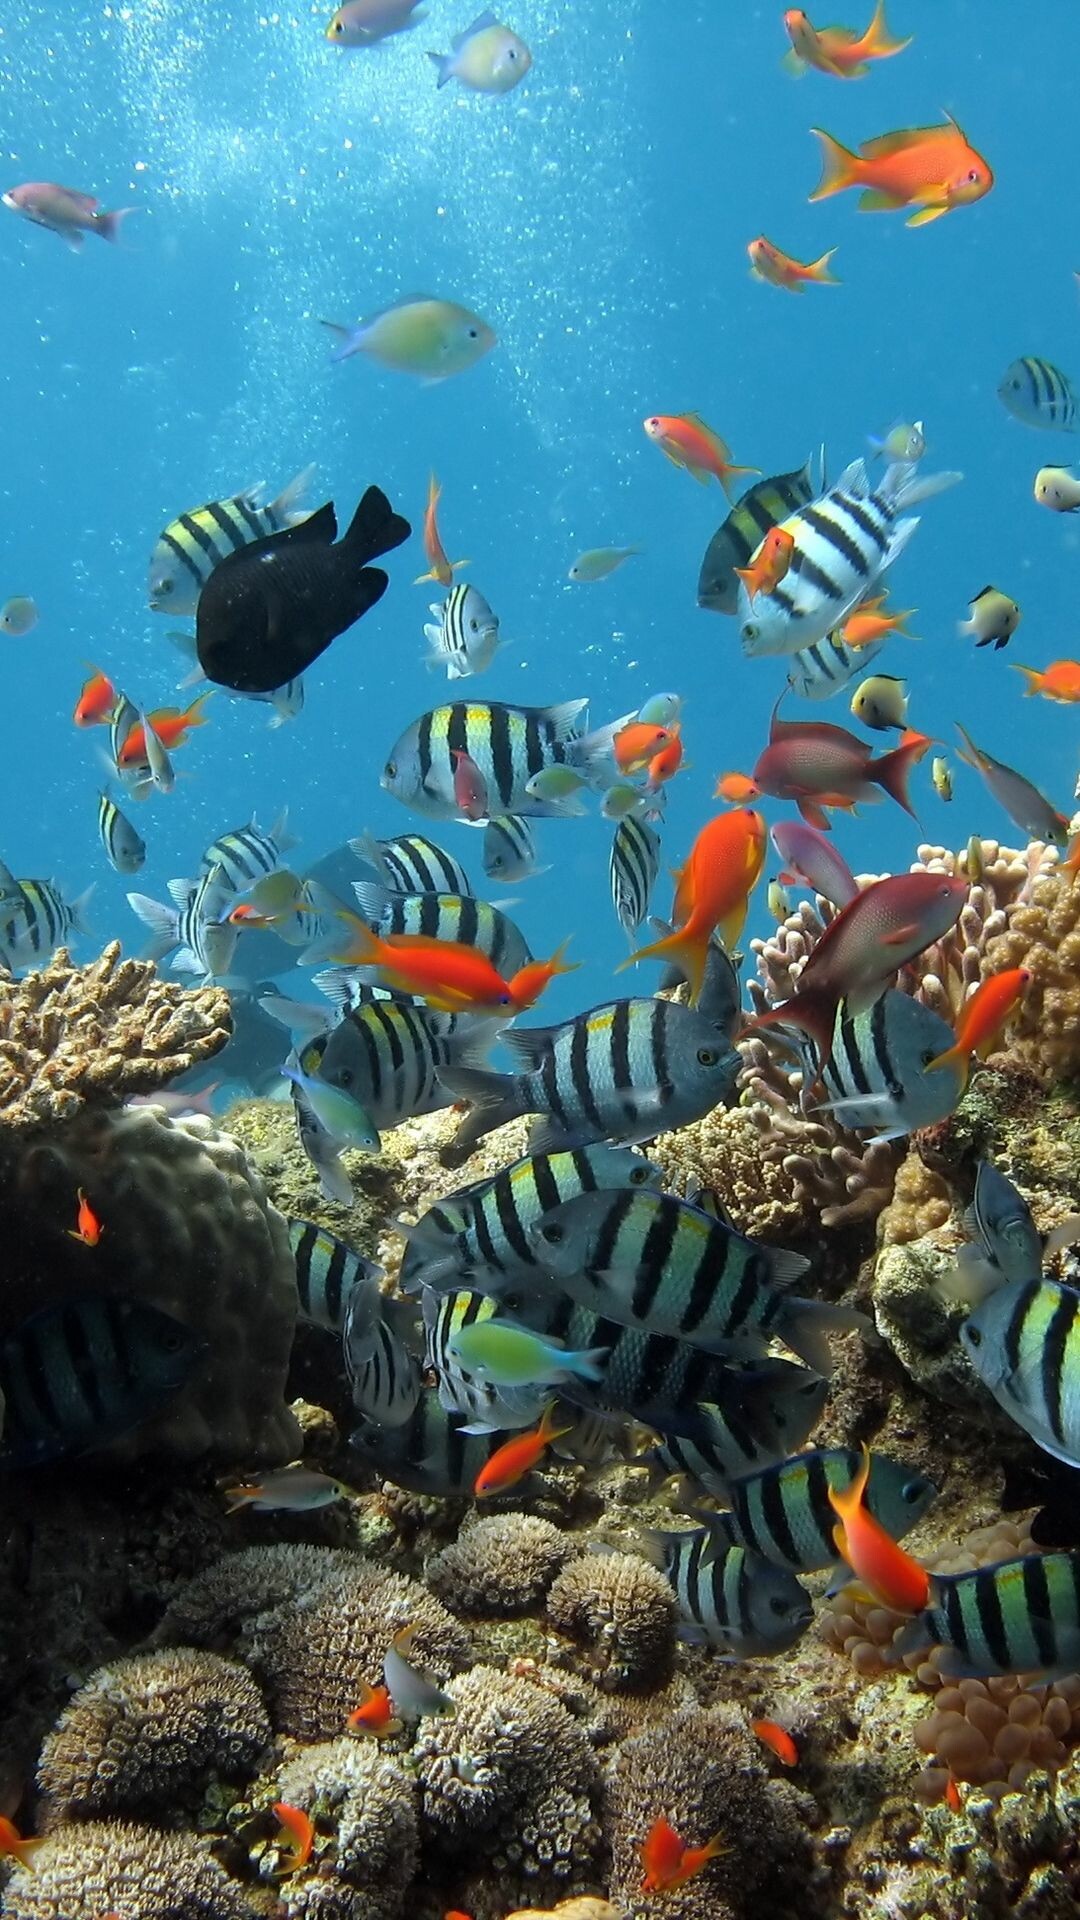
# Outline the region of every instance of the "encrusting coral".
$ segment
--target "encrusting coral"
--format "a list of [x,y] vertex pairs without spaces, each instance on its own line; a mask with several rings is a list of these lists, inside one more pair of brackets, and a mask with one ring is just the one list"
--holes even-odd
[[547,1598],[547,1614],[554,1627],[582,1645],[581,1657],[586,1675],[606,1690],[616,1691],[658,1688],[666,1684],[673,1668],[677,1609],[673,1588],[663,1573],[635,1554],[590,1554],[571,1562],[558,1576]]
[[313,1920],[400,1920],[418,1865],[418,1800],[412,1777],[374,1741],[344,1738],[310,1747],[289,1761],[278,1776],[275,1798],[310,1814],[318,1829],[333,1836],[325,1846],[317,1841],[317,1872],[291,1877],[281,1891],[286,1914]]
[[128,1822],[95,1822],[58,1826],[44,1841],[29,1867],[16,1866],[3,1891],[2,1920],[103,1920],[114,1913],[122,1920],[252,1920],[253,1911],[240,1887],[213,1858],[206,1843],[186,1834],[167,1833]]
[[259,1690],[246,1670],[206,1651],[183,1648],[121,1659],[97,1670],[76,1693],[42,1746],[37,1785],[44,1796],[48,1823],[103,1814],[174,1815],[178,1807],[194,1805],[213,1776],[242,1781],[254,1774],[272,1736]]
[[425,1579],[435,1593],[456,1612],[479,1615],[513,1614],[527,1611],[540,1602],[567,1560],[580,1552],[580,1544],[570,1535],[541,1517],[516,1512],[470,1519],[464,1523],[455,1541],[430,1559],[425,1566]]

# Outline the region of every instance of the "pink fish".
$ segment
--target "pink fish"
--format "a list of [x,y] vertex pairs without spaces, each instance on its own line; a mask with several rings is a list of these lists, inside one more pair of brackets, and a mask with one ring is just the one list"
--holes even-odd
[[846,862],[832,843],[820,830],[802,821],[781,821],[771,829],[771,840],[786,869],[778,876],[786,884],[804,884],[839,908],[847,905],[859,891],[855,878]]
[[111,212],[103,210],[96,198],[51,182],[30,182],[14,187],[2,195],[2,203],[28,220],[59,235],[72,250],[80,250],[84,233],[93,233],[114,244],[119,237],[121,223],[135,208],[125,208]]

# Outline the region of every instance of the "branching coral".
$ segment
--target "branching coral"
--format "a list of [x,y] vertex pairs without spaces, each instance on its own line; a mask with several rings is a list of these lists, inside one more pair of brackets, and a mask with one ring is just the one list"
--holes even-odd
[[614,1691],[658,1688],[667,1684],[673,1665],[677,1609],[673,1590],[665,1575],[636,1554],[588,1554],[563,1569],[547,1598],[548,1619],[561,1631],[581,1644],[585,1673],[602,1687]]
[[425,1566],[425,1579],[437,1595],[453,1610],[467,1614],[490,1615],[523,1613],[539,1603],[565,1562],[581,1550],[573,1537],[539,1516],[514,1513],[470,1519],[463,1525],[455,1542],[433,1557]]
[[6,1128],[52,1124],[68,1118],[87,1102],[119,1101],[139,1093],[152,1093],[182,1072],[219,1051],[228,1041],[232,1024],[227,993],[215,986],[191,990],[160,979],[153,964],[122,958],[119,942],[112,942],[93,964],[77,968],[62,948],[44,968],[18,981],[0,979],[0,1120]]
[[409,1774],[374,1741],[339,1740],[310,1747],[284,1766],[277,1783],[276,1798],[309,1813],[320,1829],[329,1829],[333,1840],[319,1858],[319,1873],[290,1881],[281,1893],[286,1914],[302,1920],[396,1920],[402,1914],[418,1863],[418,1815],[416,1787]]
[[248,1672],[209,1652],[181,1649],[122,1659],[99,1669],[75,1695],[43,1745],[37,1782],[46,1799],[50,1822],[106,1814],[174,1814],[178,1806],[192,1806],[214,1774],[239,1781],[253,1774],[272,1734],[259,1692]]
[[252,1920],[253,1911],[240,1888],[211,1856],[206,1845],[187,1834],[164,1833],[149,1827],[112,1821],[60,1826],[49,1835],[28,1868],[16,1867],[3,1892],[3,1920],[102,1920],[110,1913],[124,1920]]

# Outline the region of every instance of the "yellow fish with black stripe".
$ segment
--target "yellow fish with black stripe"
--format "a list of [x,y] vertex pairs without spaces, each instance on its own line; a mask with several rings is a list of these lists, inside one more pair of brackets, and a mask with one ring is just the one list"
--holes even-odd
[[149,562],[148,599],[152,610],[181,616],[194,615],[204,582],[222,560],[252,542],[305,521],[310,515],[298,505],[314,473],[310,466],[293,479],[277,497],[264,505],[261,484],[229,498],[211,501],[179,515],[168,524],[156,542]]

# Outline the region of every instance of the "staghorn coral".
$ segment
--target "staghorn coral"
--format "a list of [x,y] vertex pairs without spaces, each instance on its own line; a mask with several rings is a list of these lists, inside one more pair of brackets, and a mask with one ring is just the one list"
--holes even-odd
[[5,1888],[0,1912],[5,1920],[102,1920],[112,1912],[124,1920],[252,1920],[253,1912],[237,1883],[228,1877],[204,1844],[188,1834],[163,1833],[146,1826],[111,1821],[59,1826],[47,1837],[29,1869],[16,1866]]
[[466,1520],[454,1542],[426,1562],[425,1580],[439,1598],[452,1609],[465,1614],[494,1615],[527,1612],[542,1600],[553,1579],[580,1547],[572,1537],[545,1519],[529,1514],[511,1513]]
[[98,1669],[74,1696],[43,1745],[37,1783],[45,1798],[48,1823],[107,1814],[174,1814],[178,1806],[193,1806],[214,1775],[240,1781],[253,1775],[272,1734],[260,1695],[248,1672],[211,1653],[183,1648],[122,1659]]
[[472,1863],[482,1851],[485,1880],[468,1892],[463,1904],[482,1920],[479,1901],[490,1907],[492,1877],[502,1890],[504,1906],[523,1899],[551,1900],[594,1883],[600,1832],[595,1809],[599,1794],[599,1770],[588,1736],[553,1695],[527,1681],[482,1665],[451,1681],[447,1690],[456,1704],[453,1715],[421,1721],[412,1753],[421,1791],[422,1825],[430,1841],[443,1851]]
[[118,1102],[135,1094],[152,1093],[189,1068],[219,1051],[230,1037],[232,1023],[227,993],[214,985],[194,990],[160,979],[152,963],[121,959],[120,942],[111,942],[96,961],[85,967],[74,966],[66,949],[60,949],[46,967],[19,980],[0,979],[0,1119],[6,1129],[34,1127],[66,1120],[87,1103]]
[[177,1597],[154,1637],[160,1641],[190,1640],[229,1647],[250,1667],[265,1687],[274,1728],[303,1741],[322,1741],[338,1735],[361,1697],[363,1684],[376,1684],[394,1634],[414,1626],[413,1652],[418,1663],[443,1680],[472,1656],[468,1636],[437,1599],[415,1580],[370,1563],[360,1555],[345,1550],[276,1546],[251,1548],[214,1564]]
[[[784,1781],[770,1779],[739,1710],[728,1704],[691,1709],[642,1730],[621,1745],[606,1784],[605,1828],[612,1850],[611,1898],[643,1920],[754,1920],[779,1910],[784,1896],[804,1897],[810,1858],[806,1824],[815,1812],[813,1802]],[[664,1815],[689,1844],[700,1844],[719,1832],[728,1850],[685,1886],[646,1896],[641,1891],[641,1848],[657,1816]]]
[[588,1554],[565,1567],[552,1586],[547,1603],[548,1618],[562,1633],[584,1644],[583,1663],[587,1676],[609,1691],[662,1688],[671,1677],[674,1659],[677,1608],[673,1591],[665,1575],[636,1554]]
[[274,1797],[309,1813],[320,1828],[329,1827],[334,1838],[319,1856],[319,1874],[290,1879],[281,1893],[287,1915],[303,1920],[400,1920],[418,1865],[418,1815],[416,1787],[409,1774],[376,1743],[345,1738],[311,1747],[290,1761],[279,1774]]
[[1046,1084],[1075,1078],[1080,1071],[1080,888],[1074,875],[1059,867],[1039,871],[1026,895],[1013,909],[1006,927],[986,944],[985,973],[1021,966],[1028,969],[1032,977],[1010,1033],[1009,1054]]

